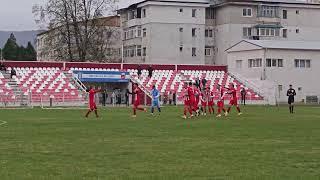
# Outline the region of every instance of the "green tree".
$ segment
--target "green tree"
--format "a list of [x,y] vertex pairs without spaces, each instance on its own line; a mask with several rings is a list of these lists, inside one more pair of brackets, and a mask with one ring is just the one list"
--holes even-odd
[[17,51],[17,56],[16,60],[20,61],[24,61],[28,59],[27,58],[26,55],[27,57],[26,49],[22,46],[20,46]]
[[16,44],[16,39],[13,33],[11,33],[11,34],[5,45],[3,49],[3,58],[7,60],[17,60],[17,58],[19,47],[17,43]]
[[29,61],[36,61],[37,56],[36,51],[31,43],[32,42],[28,42],[28,44],[26,48],[24,50],[25,55],[24,60]]

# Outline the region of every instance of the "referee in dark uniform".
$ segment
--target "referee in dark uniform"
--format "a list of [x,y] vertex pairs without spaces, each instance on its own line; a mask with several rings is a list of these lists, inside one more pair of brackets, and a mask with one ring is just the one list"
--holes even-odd
[[292,88],[292,85],[288,86],[290,87],[287,92],[288,100],[289,107],[290,113],[294,113],[294,96],[296,96],[296,92],[295,89]]

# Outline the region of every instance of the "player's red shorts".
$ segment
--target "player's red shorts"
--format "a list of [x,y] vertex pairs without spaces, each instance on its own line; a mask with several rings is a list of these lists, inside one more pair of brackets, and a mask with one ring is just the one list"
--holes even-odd
[[223,108],[224,106],[224,102],[223,101],[219,101],[218,100],[217,105],[219,108]]
[[92,111],[97,110],[97,107],[95,103],[91,103],[89,106],[89,109]]
[[199,101],[195,100],[193,104],[194,109],[198,109]]
[[189,105],[192,106],[194,106],[195,102],[195,101],[192,97],[189,101]]
[[237,100],[236,99],[232,99],[231,101],[230,99],[229,105],[233,106],[237,106],[238,104]]
[[190,100],[184,100],[184,105],[186,106],[190,106]]
[[214,106],[214,101],[209,101],[208,104],[208,106]]
[[195,103],[198,105],[200,101],[200,98],[195,98]]
[[136,107],[137,107],[141,104],[140,103],[139,101],[134,101],[134,104],[132,104]]
[[207,106],[207,102],[201,102],[202,107],[206,107]]

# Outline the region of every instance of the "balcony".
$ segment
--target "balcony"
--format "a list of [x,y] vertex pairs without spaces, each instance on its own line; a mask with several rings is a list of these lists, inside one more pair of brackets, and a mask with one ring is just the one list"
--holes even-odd
[[211,38],[207,37],[205,39],[205,45],[208,46],[214,46],[215,45],[215,41],[214,38],[209,37]]
[[277,6],[260,5],[259,7],[258,5],[257,20],[259,22],[276,23],[280,23],[281,20],[280,15],[280,8]]
[[142,38],[141,37],[137,37],[135,38],[124,40],[123,39],[123,44],[126,46],[141,45],[142,43]]
[[277,17],[270,17],[264,16],[266,17],[260,16],[262,17],[257,17],[257,22],[260,23],[280,23],[281,22],[281,18]]
[[208,26],[215,26],[216,24],[216,20],[214,19],[206,19],[205,21],[205,25]]
[[128,28],[129,27],[138,26],[136,25],[141,25],[141,19],[137,18],[136,19],[132,19],[127,21],[125,21],[122,23],[122,27]]
[[255,40],[281,40],[282,37],[278,36],[249,36],[247,37],[243,37],[244,39]]

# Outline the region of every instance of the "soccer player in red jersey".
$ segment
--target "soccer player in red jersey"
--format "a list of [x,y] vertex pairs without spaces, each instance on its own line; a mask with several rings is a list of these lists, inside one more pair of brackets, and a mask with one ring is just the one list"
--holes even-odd
[[240,108],[238,104],[237,91],[234,86],[234,84],[229,85],[231,86],[231,87],[228,92],[228,94],[231,94],[232,96],[231,101],[230,99],[229,105],[230,105],[226,113],[226,117],[230,111],[232,106],[235,106],[238,112],[238,115],[241,115],[242,114]]
[[139,105],[140,105],[141,93],[142,93],[140,89],[137,84],[134,84],[133,88],[133,92],[130,94],[134,95],[133,110],[133,116],[131,116],[135,118],[136,116],[136,110],[138,110],[146,112],[146,108],[140,108]]
[[85,116],[87,119],[89,115],[92,111],[94,111],[97,118],[99,117],[97,110],[97,107],[95,101],[95,94],[99,92],[102,92],[102,90],[94,90],[91,86],[88,92],[89,94],[89,109]]
[[217,89],[219,97],[219,99],[217,103],[218,109],[218,113],[217,117],[221,117],[221,111],[224,110],[222,111],[226,112],[224,105],[225,90],[219,85],[218,84]]
[[183,96],[184,100],[184,114],[183,118],[186,119],[187,117],[187,112],[189,112],[191,118],[193,116],[192,111],[191,104],[190,106],[191,101],[190,103],[190,98],[188,92],[188,85],[189,84],[185,83],[184,90],[184,98]]
[[190,107],[192,110],[193,112],[194,110],[195,99],[194,90],[192,86],[192,82],[190,82],[188,88],[187,87],[188,94],[190,101],[189,99],[190,104],[189,102]]
[[201,101],[202,115],[205,115],[206,117],[207,110],[208,98],[208,94],[207,94],[208,92],[206,88],[204,88],[201,92],[200,97]]
[[207,89],[208,99],[208,109],[210,114],[214,114],[214,106],[213,108],[214,104],[214,92],[210,90],[210,88]]
[[194,100],[195,99],[193,106],[194,106],[193,109],[196,113],[197,116],[199,116],[199,105],[201,92],[200,91],[196,84],[195,83],[193,87],[194,93],[194,98],[195,96]]

